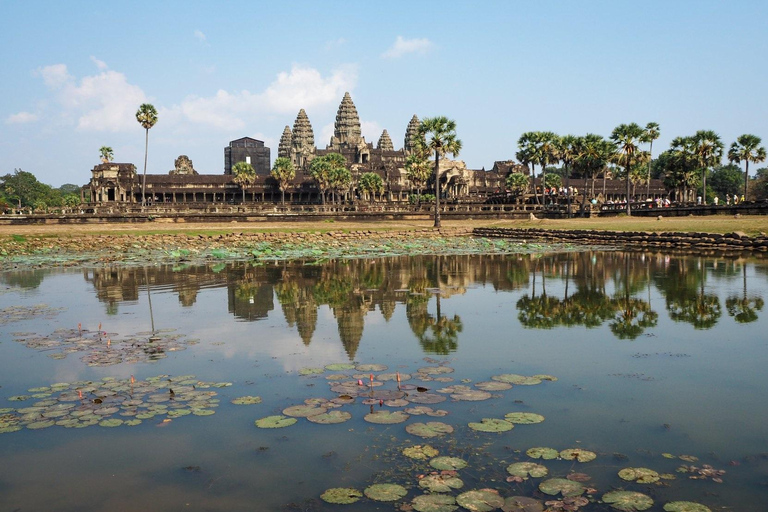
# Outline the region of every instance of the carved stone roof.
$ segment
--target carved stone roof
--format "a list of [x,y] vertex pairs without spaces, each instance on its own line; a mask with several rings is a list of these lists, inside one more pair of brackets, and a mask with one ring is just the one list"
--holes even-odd
[[283,133],[280,139],[278,150],[278,157],[290,158],[290,154],[292,139],[292,133],[290,127],[286,125],[284,129]]
[[[356,145],[359,141],[361,137],[361,127],[358,113],[349,93],[346,92],[338,109],[334,129],[334,137],[339,145]],[[331,144],[333,145],[333,139]]]
[[378,141],[377,145],[377,149],[385,151],[394,151],[394,147],[391,139],[386,129],[384,129]]
[[419,118],[414,114],[407,127],[404,139],[404,151],[407,153],[411,153],[413,150],[413,140],[417,135],[420,124]]
[[308,117],[304,109],[301,109],[298,114],[293,126],[291,141],[292,148],[301,151],[307,149],[314,149],[314,134]]

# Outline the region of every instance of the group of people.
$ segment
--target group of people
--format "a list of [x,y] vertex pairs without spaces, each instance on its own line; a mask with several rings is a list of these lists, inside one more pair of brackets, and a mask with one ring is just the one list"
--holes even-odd
[[[729,206],[732,204],[735,205],[745,201],[745,196],[743,195],[739,198],[740,197],[736,194],[731,195],[726,193],[725,200],[725,204]],[[715,206],[719,205],[719,197],[715,196],[713,200]]]

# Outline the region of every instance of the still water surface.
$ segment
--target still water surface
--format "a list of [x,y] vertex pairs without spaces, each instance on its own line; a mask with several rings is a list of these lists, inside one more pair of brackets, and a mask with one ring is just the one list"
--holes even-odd
[[[583,448],[599,454],[595,462],[544,461],[551,476],[565,477],[571,470],[590,474],[594,501],[580,510],[609,510],[598,498],[615,487],[641,491],[655,498],[654,511],[673,500],[698,501],[715,510],[762,510],[768,498],[768,323],[763,302],[768,293],[768,266],[765,261],[684,257],[658,254],[587,251],[539,255],[471,255],[275,263],[263,265],[213,263],[201,266],[113,267],[72,270],[31,270],[0,274],[0,408],[12,415],[47,398],[30,390],[62,383],[47,400],[85,388],[86,395],[66,403],[91,406],[96,397],[85,384],[148,379],[186,377],[185,384],[168,380],[159,395],[175,385],[180,399],[191,382],[232,384],[226,387],[195,386],[207,392],[212,415],[154,416],[135,426],[70,428],[57,425],[0,434],[0,510],[114,511],[143,510],[239,511],[252,510],[337,510],[318,498],[328,487],[364,488],[373,483],[398,483],[410,488],[406,501],[420,494],[417,476],[429,471],[427,464],[402,457],[402,447],[428,442],[442,453],[467,460],[463,489],[496,488],[505,496],[520,495],[551,499],[535,490],[541,479],[507,483],[505,469],[511,462],[532,460],[524,454],[530,447]],[[302,419],[286,429],[260,429],[253,422],[311,398],[334,399],[332,375],[368,390],[371,376],[397,372],[412,377],[401,384],[421,386],[449,399],[428,407],[449,411],[445,417],[413,415],[403,424],[379,425],[363,420],[370,411],[406,408],[363,404],[364,396],[337,409],[351,413],[350,421],[325,426]],[[436,391],[455,384],[468,386],[507,374],[555,376],[558,380],[493,392],[489,400],[454,400]],[[545,421],[500,433],[475,432],[467,424],[513,412],[543,414]],[[621,481],[616,472],[624,467],[644,467],[677,476],[658,486]],[[453,434],[426,440],[405,432],[408,424],[439,420],[454,427]],[[301,376],[300,370],[349,362],[386,365],[386,371],[341,370]],[[692,464],[726,470],[721,483],[692,479],[675,469]],[[362,499],[353,510],[394,510],[396,505]],[[236,406],[231,399],[259,395],[262,403]],[[451,368],[454,372],[435,375],[417,372],[424,368]],[[666,457],[661,453],[697,456],[695,463]],[[393,379],[374,389],[398,389]]]

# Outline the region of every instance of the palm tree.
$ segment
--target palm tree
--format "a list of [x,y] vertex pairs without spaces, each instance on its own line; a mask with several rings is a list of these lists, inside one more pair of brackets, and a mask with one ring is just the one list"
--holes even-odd
[[255,182],[256,178],[256,172],[252,165],[246,162],[242,161],[232,165],[232,173],[234,176],[233,181],[242,188],[243,202],[245,202],[245,190],[247,186]]
[[[538,162],[541,168],[541,178],[542,190],[547,187],[546,172],[546,167],[551,164],[555,163],[559,160],[558,151],[559,138],[555,133],[547,131],[548,132],[538,132],[538,137],[536,142],[538,146],[537,152]],[[543,196],[543,201],[546,205],[546,197]]]
[[646,143],[650,143],[649,153],[647,186],[646,197],[650,197],[650,181],[651,177],[652,155],[652,151],[653,141],[659,138],[660,134],[660,128],[658,123],[654,122],[649,122],[646,126],[642,137],[641,138],[641,142]]
[[572,135],[566,135],[559,138],[557,142],[558,157],[563,163],[565,171],[566,183],[567,207],[567,217],[571,218],[571,198],[570,179],[571,169],[573,162],[578,155],[578,138]]
[[415,152],[409,155],[406,159],[405,169],[407,178],[411,184],[417,191],[417,201],[420,206],[421,192],[424,186],[429,179],[429,175],[432,171],[427,158],[419,153]]
[[708,130],[700,130],[693,136],[694,142],[694,151],[698,163],[702,170],[703,204],[707,204],[706,195],[706,178],[709,168],[721,163],[724,146],[720,138],[714,131]]
[[728,152],[728,159],[733,163],[740,164],[742,160],[746,163],[744,187],[744,197],[746,200],[748,193],[748,167],[750,162],[759,163],[766,160],[766,147],[760,146],[761,138],[757,136],[749,134],[745,134],[738,137],[736,142],[733,142]]
[[324,206],[325,204],[325,192],[330,185],[330,178],[331,180],[330,171],[331,167],[325,156],[321,156],[313,159],[311,162],[309,167],[310,175],[316,182],[321,195],[321,201]]
[[688,198],[688,192],[689,188],[693,187],[697,181],[694,170],[691,164],[695,161],[694,149],[695,141],[691,135],[686,137],[677,137],[672,140],[671,145],[671,152],[676,172],[675,180],[677,185],[683,187],[682,199],[687,202]]
[[435,185],[435,200],[434,227],[441,228],[440,217],[440,184],[439,161],[440,157],[449,153],[457,157],[462,147],[462,142],[456,137],[456,125],[455,121],[442,116],[432,118],[426,118],[420,123],[418,134],[419,138],[423,140],[424,147],[435,155],[434,173]]
[[148,131],[157,123],[158,119],[157,109],[151,104],[145,103],[140,106],[136,113],[136,118],[139,123],[145,130],[145,154],[143,175],[142,184],[142,208],[146,203],[145,195],[146,181],[146,174],[148,150]]
[[373,202],[376,193],[381,194],[384,190],[384,183],[382,179],[378,174],[371,172],[367,172],[362,174],[359,180],[359,187],[364,193],[368,194],[371,202]]
[[285,157],[278,157],[275,161],[270,175],[277,180],[282,194],[281,203],[285,204],[285,191],[290,181],[294,179],[295,175],[295,169],[290,159]]
[[624,155],[626,174],[626,193],[627,215],[631,217],[630,175],[632,160],[638,150],[638,144],[643,133],[643,129],[636,123],[622,124],[615,128],[612,133],[610,138],[616,145],[619,152]]
[[[576,154],[572,165],[583,175],[587,178],[591,178],[591,183],[590,194],[594,197],[594,186],[596,176],[601,172],[605,175],[605,167],[611,159],[616,150],[614,144],[609,141],[605,140],[602,136],[590,133],[582,137],[578,137],[575,142],[576,150]],[[583,194],[584,200],[582,206],[586,200],[587,193],[584,189]]]
[[335,198],[336,192],[346,191],[348,189],[352,179],[351,173],[346,166],[347,162],[345,157],[339,153],[330,153],[324,156],[329,165],[329,186],[332,188],[335,202]]
[[538,197],[535,185],[535,178],[534,167],[536,163],[536,146],[535,142],[537,137],[537,132],[524,132],[517,141],[518,150],[515,156],[518,161],[523,165],[527,167],[530,165],[530,178],[536,200],[538,203]]
[[100,157],[103,163],[107,163],[112,161],[114,157],[113,150],[110,146],[102,146],[99,150]]

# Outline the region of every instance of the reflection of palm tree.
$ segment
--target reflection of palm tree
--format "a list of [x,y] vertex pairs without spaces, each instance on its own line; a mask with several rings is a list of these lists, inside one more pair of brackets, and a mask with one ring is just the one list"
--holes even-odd
[[652,310],[649,303],[640,299],[630,297],[630,255],[624,252],[623,256],[624,260],[623,292],[623,297],[619,299],[615,299],[616,307],[620,313],[610,325],[611,332],[620,339],[628,339],[632,340],[641,335],[646,328],[656,326],[658,318],[658,314]]
[[741,298],[734,296],[726,299],[726,307],[729,315],[733,317],[738,323],[749,323],[758,320],[757,311],[761,311],[764,305],[764,300],[760,297],[748,297],[747,292],[747,281],[746,264],[742,262],[743,284],[743,294]]
[[153,313],[151,298],[150,285],[148,277],[147,269],[148,268],[144,267],[145,281],[147,286],[148,298],[149,307],[151,323],[151,332],[153,336],[155,332]]
[[668,302],[669,317],[673,320],[679,322],[686,322],[692,324],[695,329],[708,329],[714,326],[720,318],[722,311],[719,299],[716,295],[707,295],[701,294],[691,298],[674,298],[672,302]]

